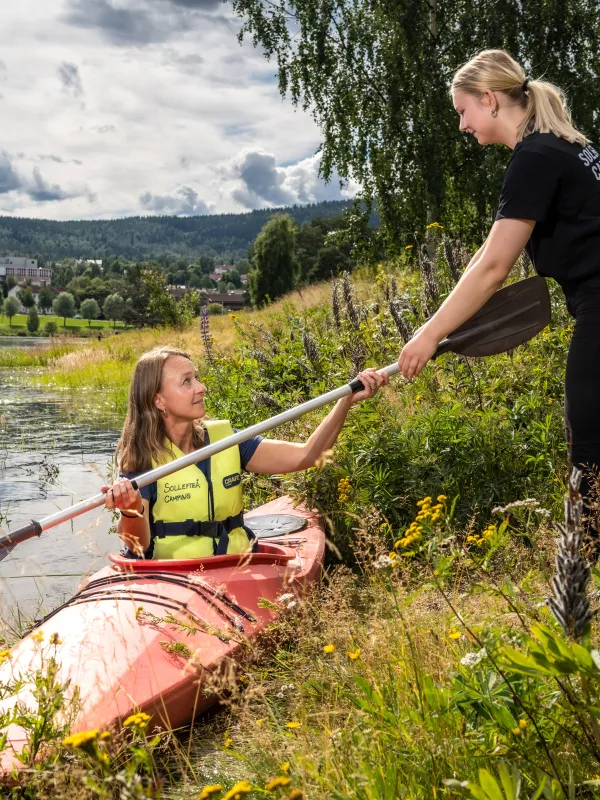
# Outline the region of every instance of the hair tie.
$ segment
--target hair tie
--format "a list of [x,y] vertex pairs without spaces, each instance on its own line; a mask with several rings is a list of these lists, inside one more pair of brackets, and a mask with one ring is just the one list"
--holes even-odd
[[528,91],[528,85],[531,80],[532,79],[528,76],[526,76],[521,88],[524,93]]

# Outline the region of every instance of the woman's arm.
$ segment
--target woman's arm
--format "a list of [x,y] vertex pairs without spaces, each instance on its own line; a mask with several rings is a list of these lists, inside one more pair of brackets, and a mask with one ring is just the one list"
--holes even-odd
[[246,467],[248,471],[257,473],[270,474],[286,473],[310,468],[316,464],[326,451],[332,448],[343,426],[350,408],[353,404],[374,396],[380,387],[389,383],[389,376],[385,373],[379,373],[375,368],[363,371],[357,376],[363,383],[366,389],[338,401],[332,410],[311,435],[305,443],[290,442],[264,439],[259,445]]
[[150,546],[149,502],[141,498],[140,490],[134,490],[129,479],[121,478],[114,483],[111,488],[107,485],[101,487],[101,491],[106,493],[105,508],[122,510],[126,516],[122,515],[118,524],[118,534],[128,549],[137,555],[141,555]]
[[435,352],[439,342],[472,316],[502,285],[530,237],[536,221],[516,219],[502,219],[495,222],[488,238],[476,263],[471,263],[453,290],[433,317],[425,323],[403,349],[399,358],[399,368],[403,376],[409,379],[417,376]]

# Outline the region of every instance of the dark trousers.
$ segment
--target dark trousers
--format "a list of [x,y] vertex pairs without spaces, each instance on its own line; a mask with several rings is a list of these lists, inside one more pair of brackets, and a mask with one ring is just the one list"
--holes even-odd
[[565,416],[567,443],[572,464],[583,469],[583,477],[580,491],[584,499],[596,501],[595,478],[600,472],[600,294],[591,293],[586,297],[568,298],[568,309],[576,321],[567,361],[565,387]]

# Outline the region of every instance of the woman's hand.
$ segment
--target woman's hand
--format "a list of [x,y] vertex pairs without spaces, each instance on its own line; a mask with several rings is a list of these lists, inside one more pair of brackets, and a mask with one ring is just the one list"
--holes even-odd
[[380,388],[389,384],[389,375],[385,372],[378,372],[376,368],[369,368],[357,374],[356,378],[360,379],[365,388],[357,392],[350,396],[351,404],[360,402],[366,399],[374,397]]
[[109,509],[115,509],[127,511],[134,511],[139,513],[143,513],[143,503],[141,495],[139,491],[134,489],[129,479],[121,478],[114,483],[112,487],[105,485],[101,487],[101,491],[106,493],[105,507]]
[[399,369],[402,375],[406,379],[411,379],[417,376],[435,353],[439,342],[437,338],[433,337],[427,330],[427,326],[423,326],[403,348],[398,359]]

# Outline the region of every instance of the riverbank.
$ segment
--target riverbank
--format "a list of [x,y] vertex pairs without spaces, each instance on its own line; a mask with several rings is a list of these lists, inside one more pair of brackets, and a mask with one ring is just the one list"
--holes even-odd
[[[594,710],[600,703],[600,673],[592,654],[599,641],[595,629],[575,647],[547,608],[556,549],[552,522],[561,519],[567,462],[563,438],[562,385],[571,325],[561,300],[555,297],[553,326],[512,353],[479,360],[447,356],[436,360],[410,385],[399,379],[372,401],[353,409],[333,454],[320,467],[301,474],[250,479],[245,489],[249,506],[272,494],[287,493],[321,511],[331,542],[327,572],[319,592],[305,601],[287,598],[283,622],[273,628],[260,651],[252,652],[234,682],[214,683],[226,711],[181,734],[165,755],[144,728],[133,735],[155,759],[142,767],[124,743],[121,759],[107,745],[51,746],[49,758],[74,770],[65,773],[80,788],[91,775],[108,798],[114,776],[125,762],[147,776],[152,794],[172,798],[305,798],[309,800],[394,800],[399,797],[427,800],[443,793],[477,798],[507,764],[530,797],[540,788],[550,800],[565,800],[571,780],[580,794],[600,770],[600,748],[596,740]],[[54,354],[34,379],[73,398],[82,411],[107,401],[122,413],[131,369],[140,353],[161,342],[180,346],[192,353],[209,388],[210,413],[243,427],[343,383],[365,364],[382,365],[395,361],[403,338],[440,304],[453,284],[447,264],[439,260],[426,293],[415,271],[401,284],[395,268],[381,269],[360,286],[343,285],[330,305],[331,285],[302,306],[297,294],[264,311],[210,318],[212,344],[207,348],[196,330],[133,332],[81,349]],[[324,411],[277,431],[276,436],[306,438]],[[56,797],[70,796],[53,770],[37,778],[54,782]],[[447,784],[453,781],[472,781],[474,789]]]

